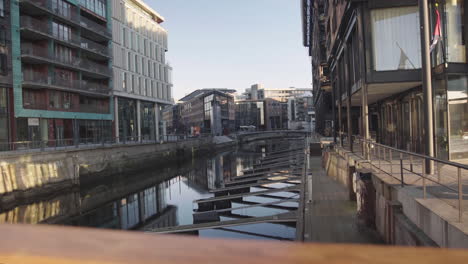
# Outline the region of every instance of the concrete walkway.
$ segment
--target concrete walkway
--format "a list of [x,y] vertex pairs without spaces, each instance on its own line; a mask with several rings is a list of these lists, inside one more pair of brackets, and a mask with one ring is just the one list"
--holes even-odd
[[321,157],[310,157],[310,164],[311,172],[306,180],[305,197],[305,211],[304,240],[310,242],[337,243],[383,243],[382,241],[374,231],[357,225],[356,212],[356,202],[348,201],[348,195],[346,188],[327,176],[325,171],[322,167],[322,161]]

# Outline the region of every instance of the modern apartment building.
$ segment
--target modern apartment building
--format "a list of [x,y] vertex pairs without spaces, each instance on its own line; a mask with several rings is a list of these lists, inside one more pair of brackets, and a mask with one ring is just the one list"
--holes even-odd
[[110,96],[111,75],[110,66],[111,56],[109,47],[111,36],[109,18],[110,2],[103,0],[72,1],[58,0],[22,0],[13,2],[9,7],[11,26],[11,52],[12,64],[11,68],[12,74],[14,121],[10,141],[42,141],[41,145],[55,144],[59,145],[102,140],[111,137],[112,111]]
[[11,59],[11,35],[10,12],[6,11],[10,8],[10,0],[0,0],[0,151],[9,149],[8,143],[12,135],[12,129],[14,124],[12,124],[12,96],[12,82]]
[[171,73],[172,69],[166,61],[166,54],[168,50],[167,31],[160,25],[165,19],[141,0],[114,0],[112,9],[113,47],[113,73],[114,79],[113,90],[115,113],[115,135],[123,140],[157,140],[162,133],[162,122],[161,110],[166,105],[172,104],[172,88]]
[[[335,130],[340,137],[339,142],[352,142],[352,135],[360,135],[367,138],[371,137],[383,144],[418,153],[431,153],[429,146],[424,139],[434,144],[433,154],[440,159],[461,160],[468,158],[468,90],[467,37],[468,23],[465,9],[467,0],[441,0],[429,1],[430,28],[432,43],[430,60],[432,71],[432,78],[433,93],[430,97],[434,108],[429,111],[430,105],[424,98],[424,90],[421,71],[422,63],[420,23],[420,12],[417,0],[398,1],[379,0],[357,1],[333,0],[303,0],[304,26],[304,44],[310,47],[312,58],[317,53],[323,54],[328,65],[332,97],[331,103],[336,124]],[[433,127],[426,128],[425,114],[433,116]],[[317,63],[313,63],[314,80],[320,80],[321,75],[317,71]],[[326,97],[316,99],[326,104],[330,103]],[[318,121],[320,108],[316,108]],[[327,92],[329,88],[324,88],[321,93]],[[320,28],[322,22],[326,27]]]

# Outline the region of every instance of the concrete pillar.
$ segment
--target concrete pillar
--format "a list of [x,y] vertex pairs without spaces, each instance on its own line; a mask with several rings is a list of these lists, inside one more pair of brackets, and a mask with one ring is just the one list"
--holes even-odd
[[137,114],[137,129],[138,141],[140,141],[142,140],[141,135],[142,137],[141,130],[141,114],[140,110],[141,106],[140,108],[141,103],[140,100],[137,100],[136,108]]
[[155,125],[156,137],[156,141],[159,142],[160,140],[159,123],[159,114],[160,116],[159,106],[156,102],[154,106],[155,118]]
[[118,109],[119,109],[118,101],[118,97],[114,97],[114,129],[115,133],[116,141],[118,144],[120,142],[119,127],[119,113]]

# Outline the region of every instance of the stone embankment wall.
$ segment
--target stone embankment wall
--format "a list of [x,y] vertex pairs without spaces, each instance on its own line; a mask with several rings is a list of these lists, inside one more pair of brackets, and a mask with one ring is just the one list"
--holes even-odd
[[79,185],[80,182],[98,180],[117,173],[130,173],[134,171],[142,170],[162,164],[166,164],[194,155],[199,152],[206,152],[213,151],[216,147],[212,142],[212,138],[208,137],[180,142],[157,144],[140,144],[96,147],[92,149],[78,149],[60,150],[47,152],[17,153],[0,153],[0,207],[5,207],[14,201],[19,201],[34,197],[48,196],[52,193]]
[[[439,212],[442,202],[435,198],[422,199],[422,191],[415,187],[407,186],[403,187],[385,175],[380,174],[373,170],[363,168],[362,164],[368,162],[362,160],[348,152],[339,149],[323,151],[323,165],[327,172],[328,176],[348,187],[350,198],[357,197],[359,223],[375,228],[388,244],[416,246],[433,246],[455,248],[468,248],[468,235],[462,231],[461,224],[454,221],[450,221]],[[455,210],[449,208],[446,210]]]

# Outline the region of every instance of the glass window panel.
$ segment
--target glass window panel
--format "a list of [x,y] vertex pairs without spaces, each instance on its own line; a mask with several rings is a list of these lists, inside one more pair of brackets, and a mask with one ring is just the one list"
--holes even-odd
[[465,0],[446,0],[446,10],[447,30],[448,52],[448,61],[450,62],[465,63],[466,61],[465,25],[463,24],[465,23],[464,4]]
[[399,70],[416,69],[421,68],[420,36],[419,23],[419,13],[417,5],[409,7],[404,7],[380,9],[371,10],[372,36],[373,58],[374,70],[379,71]]

